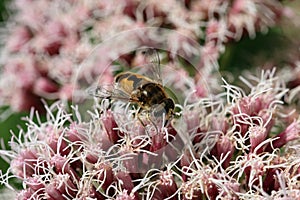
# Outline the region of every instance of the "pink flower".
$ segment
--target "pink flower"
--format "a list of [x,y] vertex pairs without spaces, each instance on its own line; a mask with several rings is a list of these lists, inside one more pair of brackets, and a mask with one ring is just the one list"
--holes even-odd
[[[98,72],[102,70],[115,61],[115,56],[121,56],[120,46],[128,47],[132,44],[147,45],[160,45],[166,41],[165,45],[171,54],[169,61],[174,59],[176,53],[189,57],[200,55],[196,48],[200,43],[205,42],[201,50],[201,61],[197,64],[198,69],[214,69],[216,62],[225,49],[225,44],[233,40],[239,41],[242,35],[248,34],[253,37],[260,31],[265,32],[267,28],[275,25],[282,16],[294,16],[278,1],[262,1],[236,0],[232,2],[222,0],[213,2],[208,0],[197,2],[189,1],[179,2],[172,0],[162,2],[155,0],[144,2],[132,0],[118,1],[118,4],[109,2],[68,1],[63,3],[57,0],[51,1],[43,0],[39,1],[23,0],[14,0],[16,13],[10,19],[5,34],[7,38],[3,51],[4,55],[3,62],[5,66],[14,57],[33,58],[32,66],[26,66],[23,72],[35,67],[36,62],[42,65],[43,74],[37,74],[36,79],[41,76],[58,87],[57,91],[65,91],[66,87],[76,88],[76,86],[70,86],[77,77],[78,73],[77,68],[98,44],[117,35],[122,31],[135,30],[148,27],[169,28],[173,33],[163,36],[158,32],[154,33],[143,30],[139,33],[134,34],[121,45],[111,46],[100,57],[108,59],[97,65],[93,65],[91,69],[85,70],[84,75],[91,74],[99,76]],[[70,99],[72,95],[66,94],[49,94],[39,90],[35,93],[36,88],[31,87],[28,92],[35,94],[37,98],[54,99]],[[16,73],[12,80],[17,83],[24,79],[23,73]],[[11,100],[15,98],[13,94],[3,97],[1,92],[0,100],[7,98],[6,104],[10,105]],[[206,95],[202,88],[197,88],[198,96]],[[29,106],[14,106],[18,109],[29,110]],[[6,72],[2,72],[1,79],[7,77]],[[131,57],[126,63],[133,63]],[[88,79],[88,75],[80,78]],[[6,88],[0,85],[0,90]],[[19,104],[28,104],[24,102]]]
[[212,150],[212,154],[215,155],[218,160],[224,160],[222,164],[223,168],[225,169],[230,165],[230,161],[232,158],[234,151],[234,147],[233,145],[231,140],[230,142],[230,137],[227,135],[223,135],[225,136],[220,136],[215,146]]
[[[153,196],[153,198],[159,199],[163,199],[172,197],[177,192],[178,188],[176,184],[175,180],[172,174],[172,172],[168,171],[162,171],[159,176],[160,176],[156,187]],[[175,197],[174,197],[170,199],[175,199]]]
[[270,144],[266,147],[265,151],[272,151],[273,148],[280,148],[284,145],[291,141],[298,139],[300,136],[300,125],[299,120],[297,121],[295,121],[288,126],[284,131],[275,136],[275,140]]
[[[299,124],[298,115],[287,115],[287,111],[297,107],[297,77],[281,78],[275,75],[275,70],[263,71],[259,77],[249,75],[240,78],[244,86],[228,84],[224,78],[222,86],[217,72],[219,59],[227,49],[227,44],[238,42],[245,34],[255,38],[257,32],[266,32],[268,28],[277,24],[282,16],[294,16],[279,1],[221,0],[184,1],[180,2],[175,0],[157,1],[118,0],[118,4],[107,1],[49,1],[15,0],[16,13],[8,22],[7,39],[3,49],[2,63],[4,67],[0,77],[0,102],[9,106],[15,111],[32,110],[29,117],[25,117],[26,129],[13,134],[9,144],[11,150],[0,150],[0,155],[11,164],[8,172],[0,172],[0,183],[12,189],[11,178],[15,177],[22,182],[23,188],[16,197],[20,199],[127,199],[256,199],[296,198],[300,191],[298,185],[299,169]],[[159,53],[163,83],[166,91],[176,103],[173,114],[168,121],[151,107],[149,112],[137,102],[122,101],[117,98],[105,99],[90,97],[83,92],[92,85],[113,87],[108,93],[118,92],[113,82],[116,74],[129,69],[143,71],[149,61],[136,52],[139,46],[150,46],[163,49]],[[44,120],[33,109],[46,111]],[[48,106],[42,104],[42,99],[53,103]],[[290,82],[290,91],[285,86],[285,82]]]
[[33,87],[33,90],[35,94],[38,94],[42,96],[46,96],[48,92],[49,94],[56,92],[57,92],[58,88],[57,84],[56,84],[52,81],[49,80],[45,78],[40,77],[35,83]]
[[[193,101],[185,100],[179,115],[173,118],[168,126],[155,126],[157,121],[149,121],[144,115],[140,116],[144,124],[134,116],[136,108],[126,102],[114,101],[108,106],[108,101],[99,101],[95,99],[94,108],[89,109],[89,118],[80,114],[78,106],[72,106],[73,112],[69,114],[61,102],[55,103],[49,107],[45,106],[47,119],[43,122],[38,118],[35,123],[31,118],[27,118],[27,131],[20,131],[20,137],[13,136],[10,144],[12,150],[1,150],[0,152],[11,164],[7,173],[0,173],[0,181],[12,189],[9,183],[11,173],[22,181],[25,187],[23,191],[19,192],[18,197],[26,199],[30,195],[39,198],[61,199],[66,198],[89,198],[104,199],[108,198],[125,199],[161,199],[165,198],[176,199],[222,198],[233,199],[246,198],[255,196],[261,198],[274,198],[284,192],[286,197],[294,198],[299,191],[296,186],[297,178],[299,174],[298,143],[285,144],[290,141],[296,141],[299,132],[298,121],[285,126],[285,130],[276,136],[271,136],[276,128],[276,122],[272,116],[280,118],[279,111],[276,107],[286,90],[277,86],[279,80],[270,71],[266,71],[267,76],[257,79],[258,83],[253,85],[249,94],[228,83],[224,85],[229,100],[225,102],[221,95],[216,95],[214,99],[200,99]],[[280,156],[274,148],[285,148]],[[149,117],[154,115],[149,112]],[[244,125],[243,129],[239,128]]]
[[[257,126],[253,126],[255,127],[249,127],[249,133],[251,148],[250,147],[250,152],[253,152],[258,145],[260,144],[266,139],[267,135],[266,129],[263,127]],[[258,151],[257,153],[259,153]]]
[[8,39],[7,44],[8,51],[12,52],[16,52],[21,51],[26,48],[24,48],[24,47],[29,40],[30,42],[31,36],[32,38],[32,33],[31,33],[29,28],[25,26],[26,27],[19,26],[21,27],[16,27],[16,28],[13,32]]

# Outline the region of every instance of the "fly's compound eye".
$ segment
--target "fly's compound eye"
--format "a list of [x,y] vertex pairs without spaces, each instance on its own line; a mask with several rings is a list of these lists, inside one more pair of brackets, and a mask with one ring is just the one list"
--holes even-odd
[[166,106],[164,106],[166,111],[167,111],[168,114],[172,114],[173,110],[175,109],[175,105],[173,100],[170,98],[166,98],[165,100],[164,98],[163,104]]

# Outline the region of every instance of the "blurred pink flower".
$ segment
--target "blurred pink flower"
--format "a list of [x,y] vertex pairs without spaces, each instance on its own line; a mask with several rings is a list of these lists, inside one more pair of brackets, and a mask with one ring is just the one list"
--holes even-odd
[[25,26],[19,26],[21,27],[16,27],[14,31],[13,29],[12,32],[7,41],[6,46],[6,47],[8,51],[13,53],[14,52],[22,51],[23,49],[27,49],[23,46],[31,39],[32,35],[30,32],[29,28]]
[[[279,22],[281,16],[294,16],[291,12],[278,1],[274,0],[268,1],[257,1],[241,0],[229,1],[225,0],[211,1],[206,0],[200,1],[181,1],[169,0],[164,2],[153,0],[147,2],[136,0],[120,0],[116,3],[105,1],[92,2],[67,0],[63,2],[56,0],[52,1],[44,0],[39,1],[25,0],[14,0],[12,6],[16,12],[7,22],[6,42],[2,51],[3,55],[2,64],[6,65],[16,57],[24,57],[30,60],[33,66],[36,61],[40,63],[43,72],[36,73],[32,85],[37,80],[46,80],[50,86],[45,87],[32,88],[25,92],[39,99],[54,99],[67,98],[71,101],[72,95],[49,94],[49,87],[53,92],[55,86],[57,91],[66,91],[61,89],[73,84],[78,73],[78,66],[85,60],[96,45],[123,31],[146,27],[168,28],[181,34],[171,34],[163,37],[158,33],[133,35],[130,40],[124,41],[123,45],[140,44],[140,46],[158,43],[165,40],[169,49],[171,58],[176,54],[187,55],[191,56],[197,52],[192,41],[205,41],[202,51],[201,59],[197,65],[200,69],[212,68],[220,56],[225,50],[225,44],[232,40],[239,40],[243,35],[247,34],[254,37],[257,31],[263,31]],[[101,66],[93,66],[84,72],[86,74],[93,74],[93,70],[106,67],[113,61],[111,55],[115,56],[122,55],[119,48],[112,45],[102,56],[109,59]],[[12,78],[11,87],[18,88],[23,84],[24,77],[23,73],[18,73]],[[12,100],[18,93],[8,92],[4,97],[0,91],[0,101],[4,104],[11,105]],[[28,110],[31,106],[40,105],[33,103],[29,106],[13,106],[14,111]],[[0,79],[7,79],[7,71],[3,71]],[[26,64],[24,71],[30,71],[33,67]],[[4,90],[7,83],[0,85],[0,90]],[[84,76],[79,78],[83,79],[88,77]],[[27,105],[27,102],[19,103]]]

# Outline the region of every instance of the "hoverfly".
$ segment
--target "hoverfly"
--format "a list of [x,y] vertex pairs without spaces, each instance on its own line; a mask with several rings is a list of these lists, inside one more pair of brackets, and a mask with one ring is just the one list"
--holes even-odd
[[115,76],[113,85],[108,85],[98,86],[93,92],[92,90],[92,95],[104,99],[112,99],[124,101],[136,104],[138,105],[138,108],[136,116],[143,126],[145,126],[145,124],[141,118],[141,113],[145,111],[147,118],[152,124],[156,126],[152,119],[151,120],[150,114],[156,118],[163,117],[164,125],[165,127],[171,119],[174,113],[175,104],[172,98],[169,98],[163,86],[160,71],[160,60],[159,55],[157,51],[153,49],[147,49],[141,52],[146,58],[150,60],[149,66],[153,72],[151,78],[140,74],[128,71],[120,73]]

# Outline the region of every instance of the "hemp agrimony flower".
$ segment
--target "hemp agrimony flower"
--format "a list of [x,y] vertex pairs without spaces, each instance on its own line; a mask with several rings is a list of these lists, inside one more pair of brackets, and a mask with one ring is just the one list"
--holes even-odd
[[[251,84],[251,92],[246,92],[240,88],[224,81],[225,92],[216,95],[212,98],[206,98],[189,95],[192,101],[186,99],[181,111],[181,116],[173,119],[170,125],[157,130],[142,126],[139,120],[128,114],[129,109],[127,103],[118,103],[112,107],[105,107],[106,101],[96,101],[95,109],[89,111],[91,118],[84,122],[77,106],[72,107],[73,113],[68,112],[65,106],[59,102],[44,107],[47,111],[47,120],[43,123],[37,114],[37,123],[32,120],[33,114],[27,118],[27,130],[20,130],[19,134],[13,134],[10,144],[12,150],[0,150],[1,155],[10,162],[10,169],[1,175],[1,183],[16,191],[18,199],[160,199],[197,199],[201,198],[214,199],[285,198],[296,199],[300,193],[298,182],[300,161],[299,152],[300,120],[296,119],[291,123],[285,120],[284,109],[287,105],[282,104],[282,98],[288,91],[273,71],[265,71],[259,78],[253,77],[243,78],[247,85]],[[10,179],[14,177],[22,181],[23,190],[18,191],[10,185]],[[190,93],[196,92],[191,88]]]

